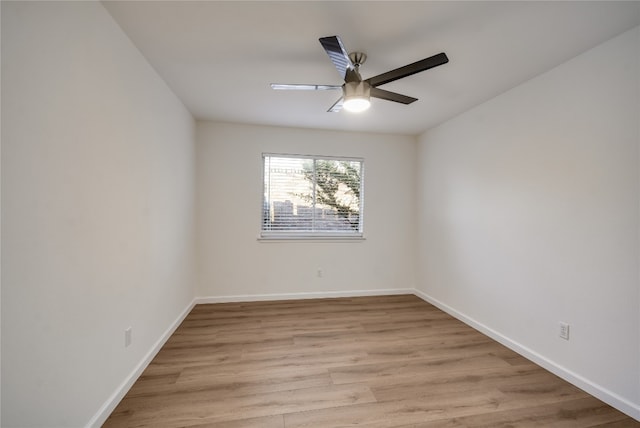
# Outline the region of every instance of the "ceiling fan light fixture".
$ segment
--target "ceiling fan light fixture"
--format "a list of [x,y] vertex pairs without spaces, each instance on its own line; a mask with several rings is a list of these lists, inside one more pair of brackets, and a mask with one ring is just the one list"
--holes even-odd
[[370,86],[367,82],[361,81],[359,82],[351,82],[345,83],[343,87],[344,95],[343,108],[348,111],[353,112],[362,112],[366,110],[370,107]]
[[343,108],[348,111],[357,113],[362,112],[366,110],[370,107],[370,100],[367,98],[355,97],[346,99],[343,103]]

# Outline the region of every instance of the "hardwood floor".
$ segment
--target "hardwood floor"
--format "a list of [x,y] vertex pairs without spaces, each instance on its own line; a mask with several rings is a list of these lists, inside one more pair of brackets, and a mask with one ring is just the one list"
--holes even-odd
[[159,353],[106,422],[104,427],[183,427],[250,428],[425,427],[434,428],[457,427],[640,427],[637,422],[414,296],[413,295],[310,300],[197,305]]

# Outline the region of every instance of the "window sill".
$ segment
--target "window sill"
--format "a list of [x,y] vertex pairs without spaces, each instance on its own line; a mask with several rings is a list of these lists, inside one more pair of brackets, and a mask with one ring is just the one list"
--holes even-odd
[[270,243],[283,242],[330,242],[334,243],[339,242],[361,242],[367,239],[362,235],[351,235],[347,236],[341,235],[295,235],[279,234],[277,235],[270,235],[260,236],[256,239],[260,242]]

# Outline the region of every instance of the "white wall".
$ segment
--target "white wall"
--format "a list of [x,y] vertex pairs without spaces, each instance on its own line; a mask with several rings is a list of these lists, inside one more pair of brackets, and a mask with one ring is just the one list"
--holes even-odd
[[[78,427],[87,424],[141,362],[160,337],[192,302],[194,291],[194,120],[98,2],[8,2],[2,1],[2,426]],[[133,345],[124,348],[124,328],[133,327]]]
[[[285,295],[296,293],[337,293],[348,291],[374,291],[414,288],[413,255],[415,206],[414,202],[416,141],[413,137],[309,130],[203,122],[197,123],[198,218],[199,296],[210,297]],[[259,242],[262,200],[262,152],[364,157],[364,225],[366,241],[358,242]],[[317,278],[317,268],[323,269],[323,278]]]
[[[419,258],[418,287],[427,297],[533,356],[558,372],[640,419],[640,343],[639,238],[640,50],[640,31],[639,27],[601,45],[544,74],[420,136],[418,192]],[[570,342],[558,338],[558,324],[561,320],[571,324]]]

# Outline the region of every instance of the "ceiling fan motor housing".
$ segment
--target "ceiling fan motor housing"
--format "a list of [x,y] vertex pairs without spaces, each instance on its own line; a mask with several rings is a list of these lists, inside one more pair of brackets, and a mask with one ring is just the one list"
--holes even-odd
[[357,82],[348,82],[343,85],[344,98],[346,100],[354,98],[369,98],[371,88],[368,82],[364,81]]

